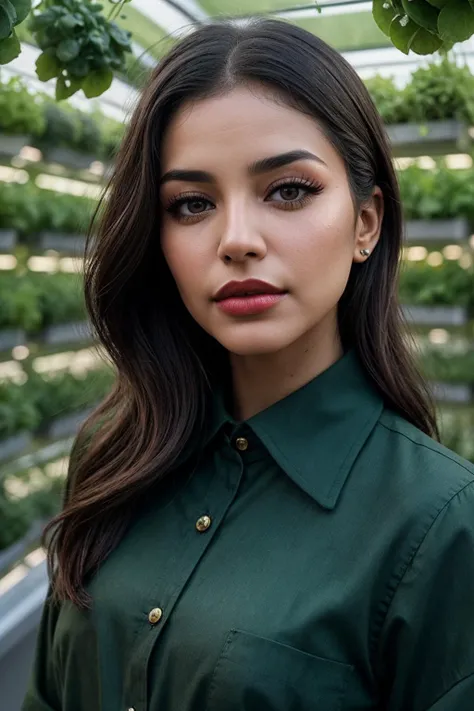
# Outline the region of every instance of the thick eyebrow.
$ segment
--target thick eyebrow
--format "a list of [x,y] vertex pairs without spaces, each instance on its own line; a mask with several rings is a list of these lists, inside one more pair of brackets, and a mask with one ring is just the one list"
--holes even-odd
[[[248,167],[248,172],[250,176],[254,176],[269,172],[293,163],[300,160],[313,160],[327,167],[326,163],[316,155],[306,150],[300,149],[257,160]],[[164,174],[160,181],[160,186],[171,181],[200,182],[213,184],[217,183],[215,177],[209,172],[198,170],[174,169]]]

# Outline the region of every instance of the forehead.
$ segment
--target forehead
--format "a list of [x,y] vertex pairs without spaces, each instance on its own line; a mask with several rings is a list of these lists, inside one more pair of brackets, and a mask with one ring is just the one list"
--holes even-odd
[[341,159],[323,132],[316,119],[286,105],[284,100],[262,87],[238,87],[223,95],[184,104],[173,118],[164,136],[162,147],[162,160],[164,171],[176,165],[187,167],[196,162],[196,167],[218,158],[224,163],[231,160],[234,165],[236,161],[248,162],[256,158],[302,148],[315,152],[327,163],[342,163]]

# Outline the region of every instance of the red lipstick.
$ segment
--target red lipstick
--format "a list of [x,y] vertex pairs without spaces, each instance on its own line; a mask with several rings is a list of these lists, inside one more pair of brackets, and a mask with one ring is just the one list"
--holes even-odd
[[230,315],[237,316],[244,316],[255,315],[264,312],[278,303],[284,296],[287,292],[269,283],[255,279],[250,279],[243,281],[230,281],[215,293],[214,299],[221,310]]

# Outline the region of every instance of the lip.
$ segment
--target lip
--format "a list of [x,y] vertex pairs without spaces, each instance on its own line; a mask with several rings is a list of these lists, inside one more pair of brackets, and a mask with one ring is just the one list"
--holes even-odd
[[261,280],[255,279],[249,279],[242,281],[231,281],[227,283],[217,291],[213,299],[218,302],[231,298],[240,297],[246,297],[260,295],[283,295],[285,291],[271,284]]
[[279,302],[287,293],[287,292],[267,282],[256,279],[249,279],[244,281],[231,281],[224,285],[215,295],[214,300],[222,311],[232,316],[251,316],[259,314],[271,308]]
[[277,293],[273,294],[257,294],[245,296],[234,296],[216,302],[217,307],[225,313],[231,316],[237,317],[248,316],[253,316],[260,314],[276,305],[280,301],[285,298],[285,293]]

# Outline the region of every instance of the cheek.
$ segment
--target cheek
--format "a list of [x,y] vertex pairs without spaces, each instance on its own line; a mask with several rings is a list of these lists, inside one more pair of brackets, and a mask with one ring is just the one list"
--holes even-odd
[[193,301],[198,294],[200,284],[202,284],[202,278],[204,266],[203,261],[203,251],[198,248],[198,243],[187,236],[184,238],[182,234],[175,233],[171,230],[163,229],[161,236],[161,247],[165,260],[176,283],[178,289],[185,304]]
[[339,212],[318,210],[310,220],[306,220],[295,233],[291,245],[286,246],[284,260],[296,279],[295,283],[303,302],[314,305],[315,301],[324,309],[333,307],[339,300],[345,289],[353,263],[354,235],[352,224],[353,214],[347,210],[340,209]]
[[298,263],[304,272],[312,272],[321,275],[337,272],[341,270],[346,271],[351,268],[354,246],[354,235],[350,218],[344,219],[344,215],[332,216],[327,214],[323,216],[318,215],[316,219],[306,222],[295,234],[295,238],[287,252],[287,258],[288,262]]

